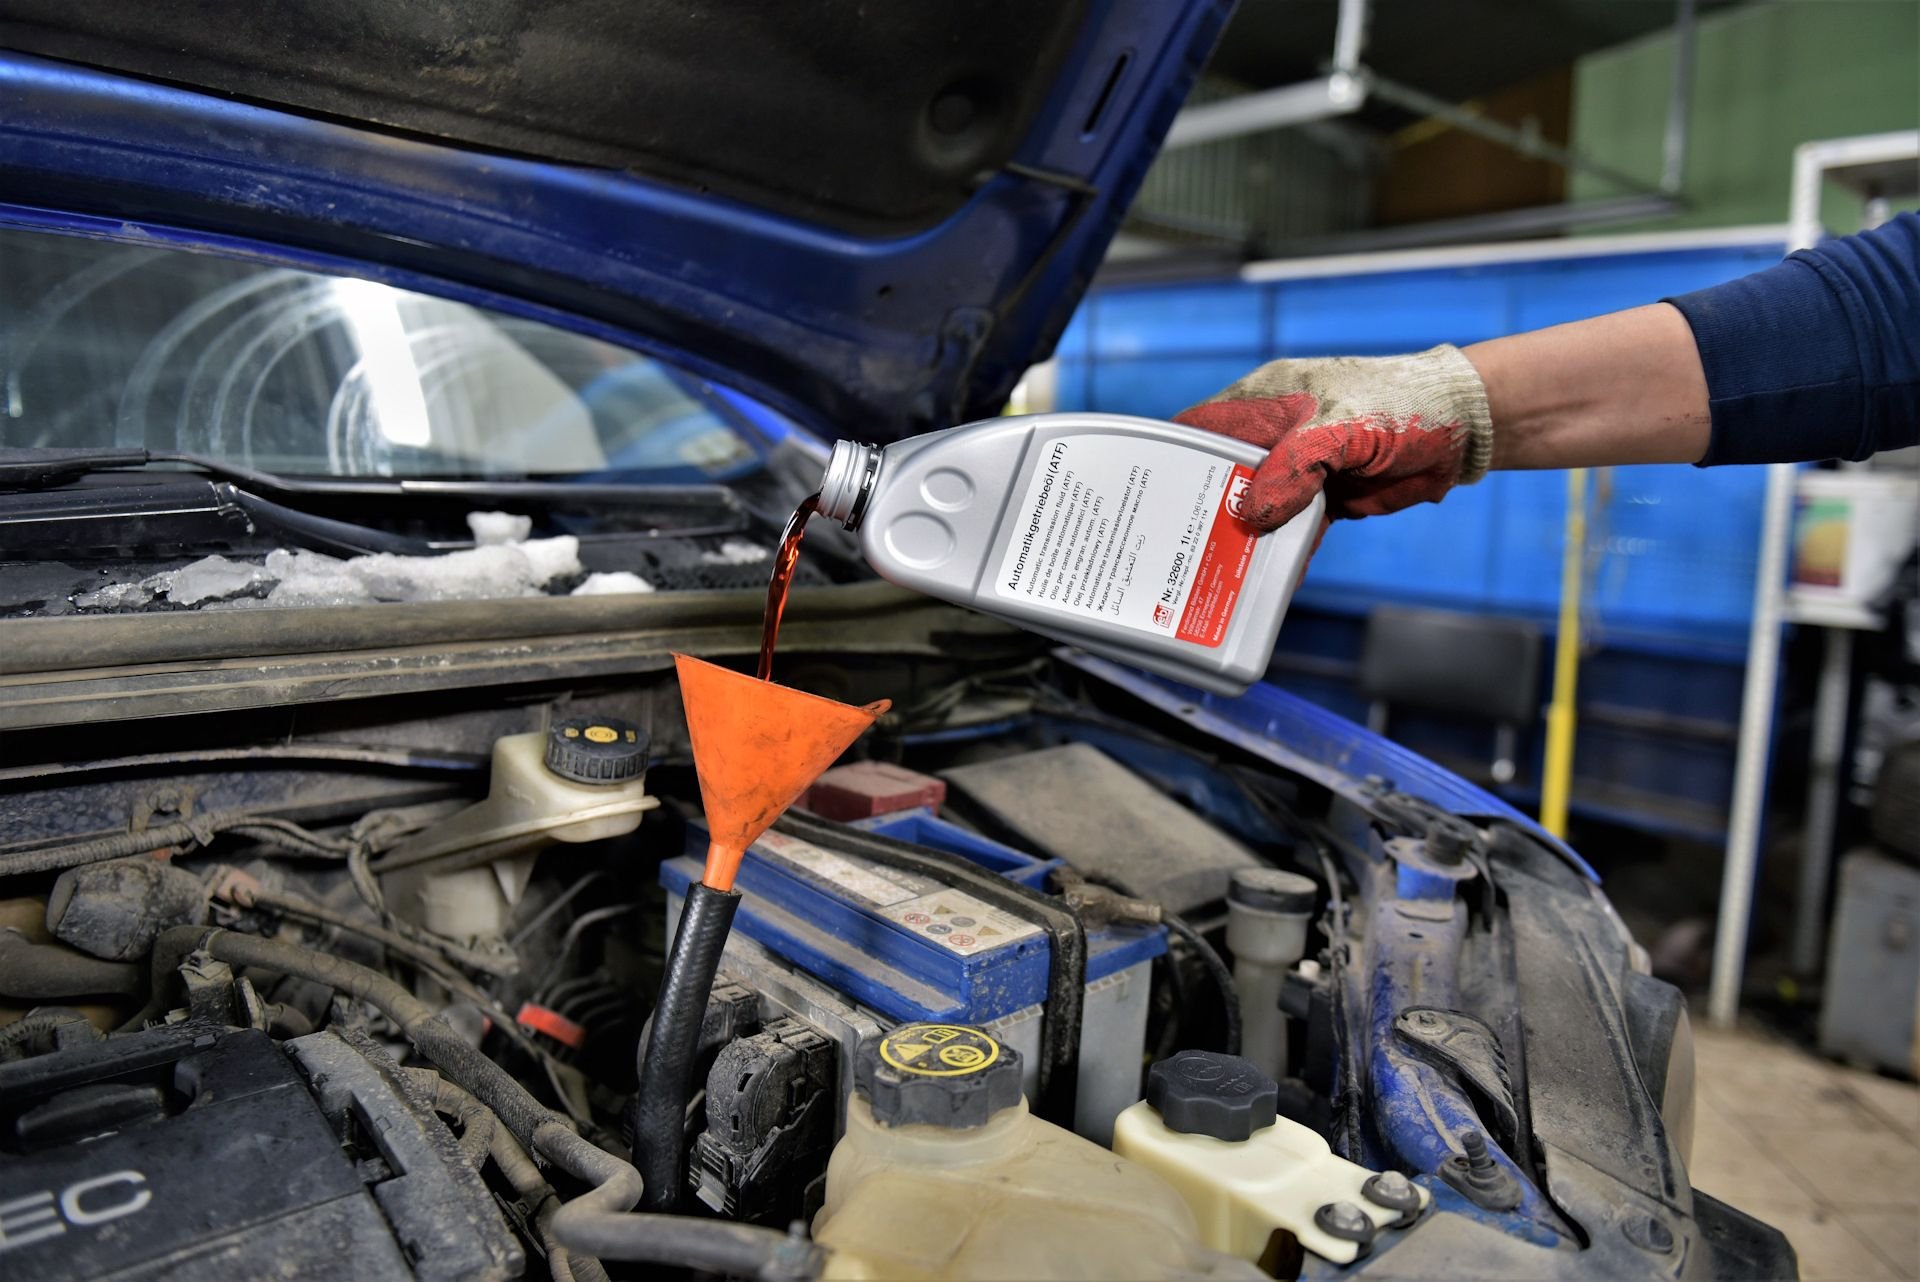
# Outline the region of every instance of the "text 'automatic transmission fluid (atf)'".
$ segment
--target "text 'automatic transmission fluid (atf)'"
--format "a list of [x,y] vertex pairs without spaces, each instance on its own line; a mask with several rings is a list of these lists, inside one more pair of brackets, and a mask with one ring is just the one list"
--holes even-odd
[[1283,616],[1311,551],[1325,505],[1321,497],[1290,523],[1265,536],[1241,518],[1241,506],[1265,449],[1193,428],[1128,416],[1067,412],[988,420],[879,447],[846,441],[836,443],[820,491],[819,512],[857,533],[865,559],[890,582],[995,616],[1107,657],[1222,694],[1237,694],[1265,673]]

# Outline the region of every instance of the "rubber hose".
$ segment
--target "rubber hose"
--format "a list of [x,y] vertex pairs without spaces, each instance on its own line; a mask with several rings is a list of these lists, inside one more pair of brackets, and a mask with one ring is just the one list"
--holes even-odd
[[0,992],[10,997],[37,1000],[97,995],[136,995],[144,985],[138,964],[103,960],[59,944],[36,944],[16,929],[0,930]]
[[251,812],[225,810],[160,824],[139,832],[120,833],[68,845],[11,853],[0,857],[0,877],[49,871],[150,853],[171,846],[202,846],[220,833],[234,832],[289,853],[310,858],[344,859],[349,852],[349,844],[321,836],[288,821]]
[[644,1207],[652,1211],[668,1211],[680,1202],[684,1180],[685,1115],[700,1032],[714,978],[740,896],[696,883],[689,889],[668,960],[640,1065],[639,1085],[631,1119],[635,1160],[645,1180]]
[[762,1227],[708,1219],[662,1214],[575,1212],[578,1201],[561,1208],[554,1221],[555,1236],[571,1250],[605,1260],[676,1265],[718,1275],[776,1280],[815,1277],[818,1252],[804,1239]]
[[[489,1109],[522,1144],[593,1187],[553,1213],[553,1238],[575,1254],[563,1262],[578,1279],[596,1278],[593,1242],[606,1242],[615,1258],[669,1262],[704,1268],[719,1261],[770,1280],[811,1278],[817,1274],[818,1252],[803,1240],[734,1225],[719,1234],[713,1221],[628,1213],[646,1189],[636,1168],[579,1135],[564,1118],[543,1106],[506,1072],[464,1042],[429,1007],[391,979],[366,967],[300,947],[206,927],[176,927],[164,932],[155,943],[155,964],[202,950],[231,965],[256,966],[327,985],[343,995],[370,1003],[395,1022],[420,1054]],[[697,1012],[701,1013],[738,896],[695,886],[689,910],[703,898],[720,900],[684,917],[680,936],[709,941],[689,953],[697,958],[709,949]],[[679,1154],[677,1114],[674,1156]]]
[[528,1147],[539,1150],[533,1136],[548,1123],[572,1132],[569,1123],[541,1104],[498,1065],[466,1042],[427,1005],[393,980],[366,967],[302,947],[213,928],[187,926],[168,929],[156,941],[154,966],[200,949],[231,965],[254,966],[323,984],[351,998],[368,1002],[393,1020],[419,1053],[494,1111],[501,1121]]
[[547,1153],[554,1161],[580,1178],[596,1181],[596,1187],[562,1207],[552,1222],[555,1237],[570,1250],[594,1258],[673,1265],[724,1275],[754,1277],[773,1282],[817,1277],[821,1253],[805,1239],[766,1228],[684,1216],[632,1213],[625,1209],[641,1191],[631,1166],[573,1134],[547,1136]]
[[431,1106],[437,1114],[455,1119],[461,1125],[457,1145],[468,1165],[478,1168],[492,1150],[494,1136],[499,1127],[498,1118],[468,1092],[434,1070],[419,1068],[401,1068],[402,1075],[430,1100]]
[[21,1047],[29,1045],[38,1037],[52,1032],[63,1026],[75,1023],[91,1025],[83,1014],[69,1007],[46,1007],[33,1010],[12,1023],[0,1028],[0,1063],[14,1058]]
[[1241,1050],[1242,1035],[1241,1016],[1238,993],[1231,971],[1219,954],[1201,934],[1176,915],[1169,913],[1162,917],[1166,925],[1191,947],[1217,987],[1224,1008],[1225,1024],[1224,1052],[1238,1056]]
[[268,1032],[277,1038],[288,1039],[310,1035],[315,1029],[312,1021],[301,1009],[282,1003],[276,1002],[265,1005]]

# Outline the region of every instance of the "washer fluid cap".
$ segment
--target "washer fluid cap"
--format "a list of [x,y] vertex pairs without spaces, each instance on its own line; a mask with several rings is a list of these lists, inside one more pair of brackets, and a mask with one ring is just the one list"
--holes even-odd
[[549,731],[545,754],[546,767],[563,779],[584,784],[614,784],[643,776],[647,768],[650,740],[647,731],[622,718],[578,716],[555,723]]
[[1275,1123],[1277,1114],[1277,1083],[1248,1058],[1216,1052],[1186,1051],[1151,1066],[1145,1098],[1170,1130],[1184,1134],[1198,1134],[1238,1142]]
[[866,1095],[875,1119],[884,1125],[932,1125],[950,1129],[967,1129],[985,1125],[997,1114],[1020,1103],[1022,1094],[1020,1053],[973,1027],[952,1024],[910,1023],[863,1044],[856,1068],[856,1086]]

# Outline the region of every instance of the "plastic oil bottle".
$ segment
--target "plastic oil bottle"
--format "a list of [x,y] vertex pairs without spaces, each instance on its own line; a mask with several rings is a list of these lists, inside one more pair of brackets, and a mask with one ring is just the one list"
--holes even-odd
[[821,489],[819,513],[855,531],[868,562],[888,581],[993,615],[1100,655],[1223,694],[1237,694],[1262,675],[1322,518],[1322,499],[1285,526],[1264,537],[1239,517],[1263,448],[1192,428],[1147,419],[1095,413],[1053,413],[984,421],[879,447],[843,441],[835,445]]

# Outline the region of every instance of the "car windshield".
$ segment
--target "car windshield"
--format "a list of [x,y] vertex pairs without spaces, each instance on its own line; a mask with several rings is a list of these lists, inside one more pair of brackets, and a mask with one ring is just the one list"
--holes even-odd
[[0,229],[0,369],[5,373],[0,441],[11,447],[132,447],[203,455],[265,471],[303,475],[491,478],[536,475],[620,475],[634,480],[726,479],[754,461],[756,454],[711,392],[651,358],[552,326],[377,283],[168,248],[121,244],[15,229]]

